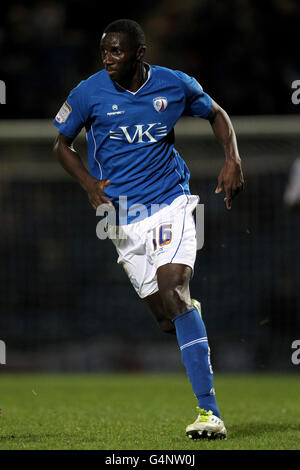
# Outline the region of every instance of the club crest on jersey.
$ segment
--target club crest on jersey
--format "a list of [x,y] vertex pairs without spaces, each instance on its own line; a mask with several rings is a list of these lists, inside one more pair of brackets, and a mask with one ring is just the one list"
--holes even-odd
[[153,105],[155,109],[157,112],[161,112],[165,110],[167,107],[168,103],[167,98],[163,97],[157,97],[153,99]]

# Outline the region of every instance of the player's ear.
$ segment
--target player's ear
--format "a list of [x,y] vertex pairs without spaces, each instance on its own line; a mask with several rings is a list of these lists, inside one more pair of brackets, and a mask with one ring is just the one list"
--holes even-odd
[[136,55],[137,60],[142,60],[145,54],[146,50],[146,46],[142,45],[140,45],[137,50]]

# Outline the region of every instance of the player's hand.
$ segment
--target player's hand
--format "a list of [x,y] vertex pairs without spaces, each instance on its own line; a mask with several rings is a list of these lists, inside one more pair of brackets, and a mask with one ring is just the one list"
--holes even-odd
[[241,163],[234,160],[226,160],[225,165],[221,171],[218,178],[218,185],[215,191],[216,194],[220,194],[224,189],[225,193],[225,197],[224,200],[226,204],[226,209],[231,209],[232,200],[243,190],[244,186],[244,179],[242,170]]
[[93,179],[89,184],[87,190],[88,197],[91,204],[94,209],[96,210],[98,206],[102,204],[106,204],[113,205],[111,201],[105,196],[104,191],[106,187],[110,184],[110,180],[99,180]]

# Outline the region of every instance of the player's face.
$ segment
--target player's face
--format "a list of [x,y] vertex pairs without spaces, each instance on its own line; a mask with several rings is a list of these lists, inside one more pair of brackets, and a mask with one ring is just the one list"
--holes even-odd
[[137,62],[140,57],[138,50],[134,48],[127,35],[123,33],[108,33],[102,35],[100,46],[101,55],[102,61],[107,72],[111,79],[120,83],[125,82],[133,76],[136,71]]

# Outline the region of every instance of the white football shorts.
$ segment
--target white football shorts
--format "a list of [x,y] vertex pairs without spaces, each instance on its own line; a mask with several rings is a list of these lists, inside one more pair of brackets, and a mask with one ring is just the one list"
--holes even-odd
[[165,206],[157,212],[138,222],[116,227],[110,225],[107,230],[109,237],[115,245],[118,255],[118,263],[122,265],[139,297],[144,298],[158,291],[156,271],[160,266],[171,263],[187,264],[193,270],[196,257],[197,246],[196,231],[193,213],[199,200],[199,196],[191,195],[183,195],[178,197],[169,205]]

